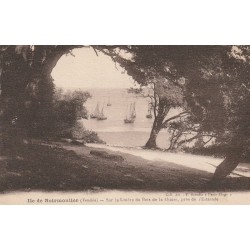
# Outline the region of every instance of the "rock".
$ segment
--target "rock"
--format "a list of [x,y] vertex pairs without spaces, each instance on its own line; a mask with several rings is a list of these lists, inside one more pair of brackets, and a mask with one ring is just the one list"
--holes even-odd
[[121,155],[111,154],[107,153],[106,151],[92,150],[91,149],[90,154],[93,155],[107,159],[114,161],[124,161],[124,159]]

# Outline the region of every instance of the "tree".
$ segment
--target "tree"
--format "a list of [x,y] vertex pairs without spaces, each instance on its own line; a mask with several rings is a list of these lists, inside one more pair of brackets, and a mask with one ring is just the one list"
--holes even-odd
[[232,46],[221,49],[220,53],[213,53],[206,57],[203,56],[197,65],[196,70],[191,69],[188,73],[189,77],[188,92],[188,102],[193,112],[196,116],[200,123],[203,131],[210,131],[216,134],[216,142],[225,146],[225,160],[217,167],[214,175],[214,179],[224,178],[234,170],[240,161],[243,154],[249,146],[250,126],[250,74],[249,46]]
[[[148,85],[147,85],[150,91],[146,96],[150,99],[150,105],[152,106],[153,110],[154,119],[153,124],[151,131],[150,136],[145,146],[145,147],[150,148],[155,148],[157,147],[156,143],[156,139],[161,129],[167,128],[171,121],[188,114],[186,111],[183,111],[184,104],[183,95],[183,87],[181,83],[174,83],[162,77],[156,75],[147,80],[149,81]],[[173,111],[174,115],[171,115],[171,111]]]
[[[186,115],[188,113],[184,110],[185,103],[183,97],[184,83],[186,82],[180,76],[172,63],[168,58],[165,46],[125,46],[121,48],[101,49],[102,52],[112,57],[112,59],[127,71],[141,87],[145,87],[147,93],[142,95],[150,99],[150,104],[153,109],[154,120],[149,139],[144,147],[148,148],[157,148],[156,139],[161,129],[167,128],[168,124],[173,120]],[[170,115],[172,110],[176,110],[173,116]],[[180,112],[176,114],[178,107]]]
[[[21,143],[23,137],[31,136],[35,124],[42,120],[46,116],[46,112],[44,112],[52,102],[53,88],[51,73],[55,65],[62,55],[70,52],[74,48],[81,47],[83,46],[0,46],[0,62],[1,76],[0,80],[1,90],[1,94],[0,98],[1,108],[0,113],[1,117],[1,134],[4,135],[8,134],[10,137],[13,133],[13,130],[19,130],[18,134],[23,136],[18,139]],[[7,140],[1,140],[1,142],[8,146]],[[6,139],[9,136],[2,136]]]
[[[249,66],[250,54],[250,50],[249,46],[129,46],[121,50],[115,49],[108,50],[104,48],[104,52],[111,56],[115,62],[117,62],[126,69],[128,74],[132,76],[135,80],[142,85],[147,85],[147,73],[149,68],[166,79],[171,79],[174,83],[181,77],[186,78],[186,87],[185,96],[192,115],[196,120],[200,127],[200,132],[205,133],[212,133],[216,138],[217,143],[223,143],[226,150],[225,159],[217,168],[214,177],[216,179],[223,178],[229,174],[238,164],[242,156],[249,146],[249,125],[250,121],[249,108],[250,71]],[[175,69],[175,75],[165,69],[169,63]],[[128,60],[124,55],[129,52],[133,55]]]
[[[0,85],[1,89],[0,96],[0,102],[1,128],[11,126],[13,118],[16,122],[16,126],[27,128],[30,126],[26,122],[32,122],[35,116],[34,112],[38,109],[39,106],[43,106],[48,100],[45,101],[46,98],[51,100],[53,93],[53,87],[51,73],[61,56],[66,54],[70,54],[73,49],[87,47],[83,45],[50,45],[46,46],[36,45],[24,45],[20,46],[0,46]],[[120,46],[92,46],[92,48],[104,49],[105,48],[113,49]]]

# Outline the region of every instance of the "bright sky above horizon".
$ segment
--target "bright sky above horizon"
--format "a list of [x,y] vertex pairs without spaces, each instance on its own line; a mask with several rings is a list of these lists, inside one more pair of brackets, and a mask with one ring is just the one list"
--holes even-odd
[[113,62],[110,57],[107,56],[102,53],[98,52],[98,57],[92,48],[82,48],[80,49],[76,49],[71,52],[75,55],[64,55],[58,62],[52,73],[54,80],[55,85],[64,89],[76,89],[83,88],[81,89],[98,88],[128,88],[134,86],[134,80],[120,67]]

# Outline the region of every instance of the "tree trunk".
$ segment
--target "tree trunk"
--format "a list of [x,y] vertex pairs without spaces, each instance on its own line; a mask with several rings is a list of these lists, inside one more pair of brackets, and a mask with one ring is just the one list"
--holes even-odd
[[238,165],[240,161],[243,151],[243,146],[240,146],[229,149],[227,154],[226,157],[222,163],[217,167],[213,177],[214,180],[217,180],[222,179],[229,175]]
[[164,107],[164,103],[163,105],[160,101],[158,108],[158,113],[155,117],[152,128],[149,139],[145,145],[146,148],[153,148],[153,149],[157,148],[156,139],[158,135],[158,134],[162,128],[164,119],[167,114],[169,110],[169,108],[167,112],[166,111]]
[[30,134],[32,126],[37,117],[38,108],[41,94],[48,96],[51,94],[49,93],[39,93],[39,87],[43,84],[47,84],[46,71],[39,69],[33,69],[25,64],[25,61],[19,59],[17,54],[17,59],[14,61],[15,69],[13,65],[10,69],[6,67],[1,76],[2,84],[1,102],[2,106],[0,128],[0,141],[1,139],[0,147],[3,152],[11,152],[13,153],[23,146],[23,143],[29,141]]
[[150,149],[155,148],[153,149],[157,148],[156,139],[158,134],[160,130],[161,129],[156,128],[152,128],[149,139],[148,140],[145,146],[147,148],[152,148]]

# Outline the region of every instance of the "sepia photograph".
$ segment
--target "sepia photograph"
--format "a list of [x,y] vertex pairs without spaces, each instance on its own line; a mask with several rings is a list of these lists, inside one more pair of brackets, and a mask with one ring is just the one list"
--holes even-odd
[[204,204],[250,204],[250,46],[242,45],[89,45],[0,45],[0,52],[0,190],[0,204]]
[[250,79],[249,10],[247,1],[158,0],[154,1],[74,0],[50,1],[1,1],[0,88],[0,195],[1,247],[6,250],[19,249],[94,249],[124,250],[181,249],[203,250],[220,249],[249,249],[248,235],[250,195]]

